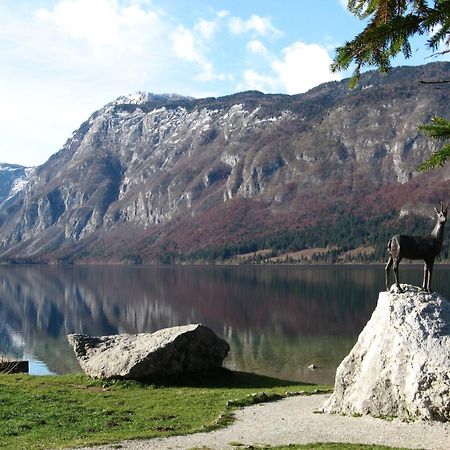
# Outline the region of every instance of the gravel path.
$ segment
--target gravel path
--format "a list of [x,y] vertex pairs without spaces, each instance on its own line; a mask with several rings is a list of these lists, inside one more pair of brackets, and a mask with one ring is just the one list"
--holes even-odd
[[[214,449],[232,449],[231,443],[239,443],[249,445],[262,444],[271,445],[295,443],[300,444],[319,442],[341,442],[375,444],[418,449],[437,450],[450,450],[450,423],[440,423],[418,422],[407,423],[395,420],[389,421],[367,417],[353,417],[315,413],[323,404],[328,395],[315,395],[292,397],[276,402],[251,406],[237,411],[235,422],[227,428],[211,432],[157,439],[129,441],[121,442],[121,449],[188,449],[203,447]],[[90,447],[99,450],[117,448],[117,444],[110,446]]]

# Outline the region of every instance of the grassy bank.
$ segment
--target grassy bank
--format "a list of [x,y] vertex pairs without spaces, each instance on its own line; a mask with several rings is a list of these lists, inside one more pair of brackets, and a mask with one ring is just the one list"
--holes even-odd
[[[250,374],[221,370],[207,376],[173,380],[169,383],[142,383],[126,381],[108,382],[93,380],[83,375],[57,376],[0,375],[0,448],[28,449],[51,448],[85,445],[110,442],[133,438],[161,437],[210,429],[225,424],[231,420],[233,408],[283,395],[287,392],[298,391],[312,392],[316,389],[327,389],[327,387],[301,384]],[[265,391],[267,396],[251,395]]]

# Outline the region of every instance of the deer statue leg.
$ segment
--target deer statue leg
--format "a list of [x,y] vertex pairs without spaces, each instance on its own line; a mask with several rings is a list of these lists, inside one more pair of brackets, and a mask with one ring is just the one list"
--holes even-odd
[[393,269],[395,277],[396,287],[397,285],[398,292],[402,293],[403,291],[399,283],[398,268],[399,264],[401,260],[400,258],[395,258],[393,264]]
[[426,292],[431,293],[432,293],[431,286],[431,281],[434,263],[434,260],[430,260],[425,262],[426,266],[427,276]]
[[429,275],[427,263],[425,262],[424,261],[423,276],[422,290],[425,291],[427,290],[428,280],[428,275]]
[[385,285],[386,291],[389,291],[390,288],[389,283],[390,270],[392,266],[393,262],[392,256],[389,256],[389,259],[385,267]]

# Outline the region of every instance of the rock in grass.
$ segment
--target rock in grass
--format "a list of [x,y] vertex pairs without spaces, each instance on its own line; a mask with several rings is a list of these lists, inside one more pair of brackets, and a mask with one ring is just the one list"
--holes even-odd
[[74,350],[79,363],[86,374],[94,378],[109,379],[131,379],[140,380],[155,377],[161,378],[186,373],[204,371],[222,366],[223,360],[229,352],[229,344],[218,336],[208,327],[198,324],[188,325],[162,329],[153,333],[125,334],[95,337],[78,334],[72,334],[67,336],[70,343]]
[[339,413],[354,415],[369,414],[375,416],[394,416],[403,419],[420,419],[446,421],[450,420],[450,301],[438,294],[428,294],[413,286],[403,285],[405,293],[380,292],[377,307],[352,350],[337,369],[334,392],[323,408],[324,412]]

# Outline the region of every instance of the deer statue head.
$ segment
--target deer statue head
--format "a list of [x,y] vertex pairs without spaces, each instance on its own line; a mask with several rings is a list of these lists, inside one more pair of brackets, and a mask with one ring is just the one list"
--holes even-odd
[[434,209],[437,215],[437,219],[438,223],[443,224],[445,223],[447,219],[448,203],[444,206],[442,202],[440,204],[440,211],[438,211],[435,207]]

